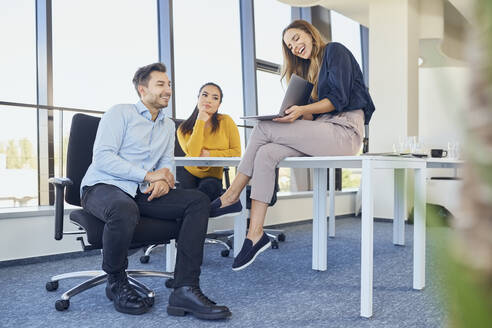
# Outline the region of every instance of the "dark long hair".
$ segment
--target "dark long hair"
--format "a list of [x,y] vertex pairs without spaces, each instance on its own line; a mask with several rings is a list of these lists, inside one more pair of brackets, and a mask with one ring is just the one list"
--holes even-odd
[[[199,111],[198,107],[196,105],[194,110],[188,119],[182,123],[179,127],[180,130],[183,135],[190,134],[192,133]],[[219,105],[223,99],[223,93],[221,87],[216,84],[212,82],[209,82],[202,85],[199,91],[198,96],[199,97],[204,87],[208,86],[212,86],[216,87],[219,91],[220,96]],[[212,115],[211,119],[212,129],[213,134],[219,128],[218,111]]]

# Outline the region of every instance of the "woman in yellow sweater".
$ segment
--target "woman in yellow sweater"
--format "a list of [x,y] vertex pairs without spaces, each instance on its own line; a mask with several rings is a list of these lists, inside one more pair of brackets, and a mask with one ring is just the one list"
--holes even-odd
[[[177,132],[178,141],[180,145],[187,157],[232,157],[241,156],[241,149],[239,133],[236,125],[229,115],[216,113],[223,99],[223,94],[221,89],[217,84],[209,82],[202,86],[199,92],[197,105],[188,119],[181,124]],[[197,189],[203,192],[212,200],[220,196],[222,191],[222,179],[223,169],[220,167],[198,167],[186,166],[177,170],[177,179],[180,183],[180,188],[189,189]]]

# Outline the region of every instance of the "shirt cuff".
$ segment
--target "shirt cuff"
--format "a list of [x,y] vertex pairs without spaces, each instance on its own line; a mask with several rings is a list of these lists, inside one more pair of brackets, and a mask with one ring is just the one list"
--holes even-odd
[[143,182],[147,173],[147,171],[141,168],[134,168],[136,169],[132,171],[132,179],[133,177],[135,181],[139,182]]
[[331,93],[327,95],[324,98],[328,99],[333,105],[335,109],[333,110],[336,112],[341,112],[341,106],[340,102],[338,98],[335,94]]

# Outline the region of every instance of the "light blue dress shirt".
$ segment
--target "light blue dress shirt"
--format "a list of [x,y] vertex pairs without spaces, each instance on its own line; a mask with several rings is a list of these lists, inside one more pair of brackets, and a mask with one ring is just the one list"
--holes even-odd
[[81,183],[81,195],[83,186],[90,186],[100,183],[115,185],[125,192],[134,197],[138,187],[143,181],[147,172],[166,167],[174,171],[175,124],[172,120],[164,115],[163,110],[160,111],[155,121],[152,121],[150,112],[141,101],[135,104],[122,104],[114,106],[104,113],[99,124],[93,150],[93,159]]

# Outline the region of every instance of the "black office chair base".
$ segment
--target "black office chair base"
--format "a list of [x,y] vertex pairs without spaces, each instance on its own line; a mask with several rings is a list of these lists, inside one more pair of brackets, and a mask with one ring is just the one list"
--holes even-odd
[[231,247],[230,245],[229,245],[225,242],[219,239],[218,240],[214,234],[214,238],[206,238],[205,240],[205,244],[219,244],[226,248],[221,251],[221,256],[224,257],[228,257],[230,253]]
[[[206,236],[208,237],[205,240],[205,244],[217,244],[222,245],[225,249],[221,250],[221,253],[220,253],[222,257],[228,257],[232,248],[232,246],[229,242],[225,242],[221,240],[216,238],[216,234],[214,233]],[[144,255],[140,257],[140,262],[143,264],[149,263],[150,257],[150,255],[155,248],[165,245],[149,245],[145,250]]]
[[144,264],[148,263],[150,259],[150,255],[152,251],[156,248],[165,246],[167,244],[155,244],[147,247],[144,251],[144,255],[140,257],[140,261],[143,265]]
[[[103,270],[98,270],[94,271],[83,271],[67,273],[53,276],[46,284],[46,291],[54,291],[58,289],[60,280],[72,278],[91,278],[83,282],[63,293],[60,299],[55,302],[55,306],[56,310],[61,311],[68,310],[70,303],[70,299],[74,296],[84,291],[104,283],[107,281],[107,275]],[[149,288],[134,278],[135,277],[159,277],[168,279],[173,277],[173,273],[155,271],[131,270],[127,270],[128,280],[136,289],[147,297],[147,305],[152,306],[154,302],[155,293]]]

